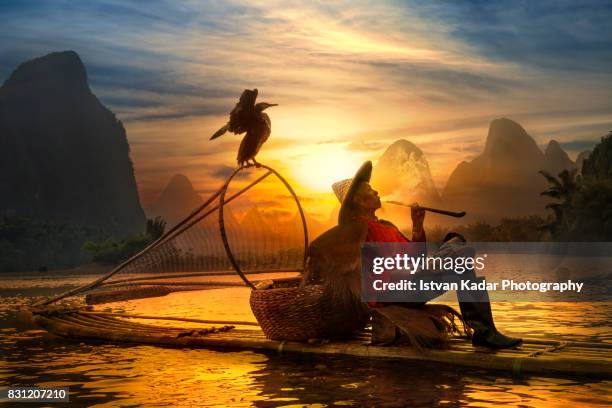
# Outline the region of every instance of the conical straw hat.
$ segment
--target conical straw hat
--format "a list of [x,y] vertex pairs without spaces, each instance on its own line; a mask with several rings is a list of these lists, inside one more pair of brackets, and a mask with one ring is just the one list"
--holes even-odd
[[353,178],[349,179],[345,179],[337,182],[332,185],[332,188],[341,205],[338,221],[338,224],[350,222],[352,215],[348,205],[352,199],[360,183],[364,181],[370,182],[372,170],[372,161],[366,161],[359,169]]

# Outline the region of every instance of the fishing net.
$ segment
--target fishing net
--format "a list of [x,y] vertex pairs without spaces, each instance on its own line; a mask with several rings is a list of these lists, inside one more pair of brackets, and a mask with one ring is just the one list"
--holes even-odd
[[125,300],[164,296],[171,292],[237,286],[252,286],[260,274],[301,272],[304,267],[308,236],[304,215],[297,196],[285,179],[272,168],[263,165],[259,167],[241,167],[232,173],[221,188],[215,192],[198,208],[142,251],[115,268],[111,272],[89,284],[39,303],[38,306],[47,305],[70,296],[84,295],[88,304],[100,304]]

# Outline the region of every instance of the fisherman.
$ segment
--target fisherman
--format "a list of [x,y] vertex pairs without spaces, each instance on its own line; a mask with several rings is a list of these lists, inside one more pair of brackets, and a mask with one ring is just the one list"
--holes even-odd
[[[426,211],[415,205],[411,211],[413,226],[411,240],[402,234],[396,226],[389,222],[376,217],[375,213],[382,205],[376,190],[369,184],[372,170],[372,163],[368,161],[362,165],[353,178],[335,183],[332,187],[341,204],[338,221],[338,225],[324,233],[311,243],[308,250],[308,263],[303,279],[303,284],[314,283],[323,284],[327,295],[332,299],[338,314],[329,317],[331,330],[348,330],[359,325],[368,314],[374,311],[373,330],[373,338],[383,338],[389,334],[389,321],[381,322],[380,316],[386,316],[393,322],[401,321],[403,316],[405,322],[420,315],[417,312],[424,303],[371,303],[367,305],[361,302],[361,244],[365,242],[426,242],[426,236],[423,226]],[[496,328],[493,319],[487,290],[470,291],[458,290],[457,294],[463,321],[473,330],[472,339],[473,345],[494,348],[511,348],[521,344],[523,340],[502,335]],[[449,233],[444,241],[465,242],[462,236],[456,233]],[[463,277],[475,281],[479,280],[472,269],[463,273]],[[444,292],[425,294],[432,297],[427,301],[439,296]],[[427,305],[431,310],[444,305]],[[398,331],[393,327],[390,332],[392,336]],[[452,310],[449,306],[444,311]]]

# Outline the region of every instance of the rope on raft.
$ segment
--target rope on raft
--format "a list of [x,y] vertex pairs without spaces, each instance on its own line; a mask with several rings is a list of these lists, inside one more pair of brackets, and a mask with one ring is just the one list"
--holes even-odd
[[522,357],[515,358],[512,364],[512,373],[514,377],[518,377],[521,375],[522,365],[525,358],[536,358],[547,353],[550,353],[559,351],[570,345],[570,342],[566,341],[559,341],[558,344],[551,345],[541,350],[536,351]]
[[559,344],[551,346],[542,350],[537,351],[529,354],[528,357],[536,357],[545,353],[558,351],[568,346],[568,342],[566,341],[560,341]]

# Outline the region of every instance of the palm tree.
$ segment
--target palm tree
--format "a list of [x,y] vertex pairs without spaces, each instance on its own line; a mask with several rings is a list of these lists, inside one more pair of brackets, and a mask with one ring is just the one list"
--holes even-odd
[[149,237],[153,241],[157,239],[163,235],[165,231],[166,223],[162,217],[158,216],[158,217],[147,219],[146,226],[146,232]]
[[573,168],[570,170],[564,170],[556,177],[543,170],[539,172],[547,179],[547,181],[551,184],[549,188],[540,194],[558,201],[546,205],[546,208],[552,210],[554,215],[554,220],[546,226],[550,231],[553,236],[568,235],[574,228],[575,216],[573,206],[577,193],[581,187],[581,177],[577,175],[577,169]]

